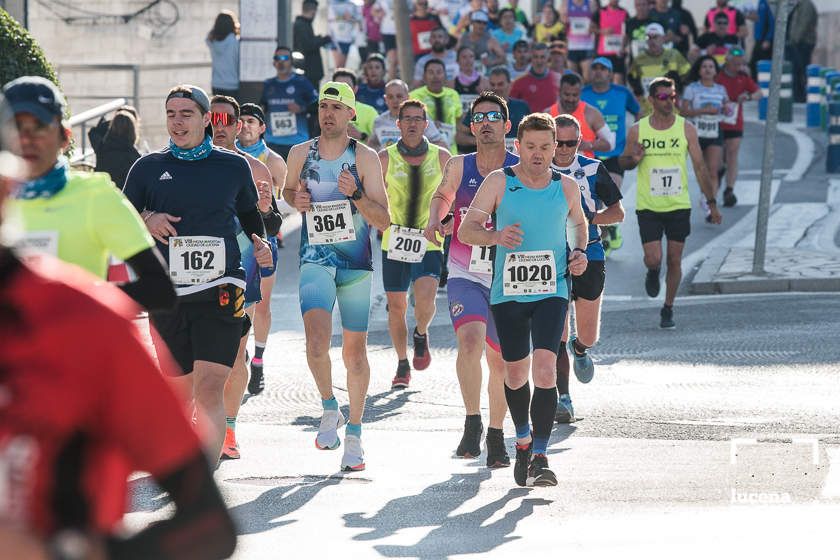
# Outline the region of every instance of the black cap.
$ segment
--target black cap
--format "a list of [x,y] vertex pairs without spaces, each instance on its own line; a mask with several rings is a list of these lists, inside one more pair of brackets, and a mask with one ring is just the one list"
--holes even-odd
[[252,103],[244,103],[240,108],[240,116],[251,116],[258,119],[262,124],[266,124],[265,116],[263,110],[259,105]]
[[14,114],[25,113],[31,113],[43,123],[49,125],[55,118],[62,119],[66,108],[66,101],[56,85],[43,77],[33,76],[25,76],[16,79],[6,84],[3,89],[8,104]]

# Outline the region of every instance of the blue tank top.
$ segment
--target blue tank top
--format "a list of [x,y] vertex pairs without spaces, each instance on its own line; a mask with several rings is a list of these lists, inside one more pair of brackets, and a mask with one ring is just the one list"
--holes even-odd
[[[356,240],[332,244],[316,245],[309,245],[306,220],[304,219],[301,229],[300,264],[309,263],[342,269],[372,270],[372,258],[370,234],[370,226],[351,201],[351,208]],[[351,139],[345,151],[335,160],[322,159],[318,150],[319,138],[315,138],[311,145],[300,175],[303,185],[308,189],[312,202],[322,202],[347,200],[346,196],[339,191],[337,183],[339,174],[344,170],[349,170],[356,180],[358,187],[363,189],[356,167],[356,141]]]
[[600,93],[594,91],[590,85],[585,86],[581,93],[581,100],[593,106],[601,112],[609,129],[615,134],[615,148],[607,152],[595,152],[596,157],[603,159],[619,156],[624,151],[626,139],[626,113],[638,114],[640,110],[639,104],[628,88],[613,83],[606,92]]
[[[531,302],[554,297],[568,298],[567,286],[564,279],[567,275],[566,240],[566,227],[569,209],[562,185],[562,175],[557,171],[552,170],[552,177],[548,185],[542,189],[536,189],[524,186],[516,176],[511,167],[505,167],[504,171],[506,178],[505,193],[494,215],[495,230],[500,230],[509,225],[519,223],[523,234],[522,244],[512,251],[498,244],[495,251],[491,292],[491,305],[510,301],[523,302]],[[556,270],[556,293],[547,294],[504,296],[504,266],[509,254],[530,251],[549,251],[553,251]]]

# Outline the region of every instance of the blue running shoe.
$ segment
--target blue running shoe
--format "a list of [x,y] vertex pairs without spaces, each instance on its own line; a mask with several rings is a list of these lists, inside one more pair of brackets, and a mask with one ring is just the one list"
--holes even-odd
[[573,366],[574,372],[578,380],[582,383],[588,383],[594,378],[594,365],[587,351],[581,355],[576,352],[574,344],[576,337],[570,337],[569,344],[568,342],[569,354],[573,360]]
[[555,417],[555,423],[572,423],[576,422],[572,401],[569,394],[561,394],[559,397]]

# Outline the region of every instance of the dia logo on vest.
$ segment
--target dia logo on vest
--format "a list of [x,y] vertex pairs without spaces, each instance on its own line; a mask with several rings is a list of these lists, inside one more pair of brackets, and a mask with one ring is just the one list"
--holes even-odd
[[642,139],[642,145],[644,149],[656,148],[657,149],[665,149],[667,143],[663,140],[653,140],[645,138],[646,139]]

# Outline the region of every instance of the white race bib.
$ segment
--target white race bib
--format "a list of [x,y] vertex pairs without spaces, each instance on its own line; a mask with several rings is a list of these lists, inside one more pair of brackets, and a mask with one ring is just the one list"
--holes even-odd
[[557,290],[557,282],[555,260],[553,251],[525,251],[510,253],[506,256],[503,273],[503,296],[510,296],[548,294],[555,294]]
[[423,234],[423,230],[404,227],[394,224],[390,226],[390,232],[389,245],[387,253],[387,257],[391,260],[409,263],[416,263],[421,262],[426,252],[427,240]]
[[604,40],[603,47],[605,52],[609,54],[615,54],[619,53],[623,45],[623,37],[620,35],[616,35],[612,34],[604,36]]
[[511,153],[518,154],[518,153],[515,147],[515,142],[516,138],[510,138],[506,137],[505,140],[505,144],[506,150],[510,151]]
[[574,35],[585,35],[589,34],[590,26],[590,19],[583,17],[569,17],[570,27],[570,33]]
[[647,44],[645,39],[635,39],[631,41],[631,52],[633,57],[638,57],[641,52],[646,48]]
[[455,126],[450,124],[442,123],[438,123],[437,126],[440,131],[444,141],[447,145],[451,145],[453,143],[455,136]]
[[730,125],[736,125],[740,108],[740,104],[733,102],[727,102],[724,106],[724,117],[722,120],[723,123]]
[[374,132],[382,148],[386,148],[397,143],[401,136],[401,131],[394,125],[387,126],[382,126],[375,128]]
[[681,169],[677,167],[675,168],[654,168],[650,170],[649,178],[650,194],[653,196],[674,196],[679,195],[682,191],[681,176]]
[[327,202],[313,202],[311,210],[306,213],[306,219],[308,238],[308,244],[313,245],[330,244],[356,240],[351,208],[349,200],[340,200]]
[[462,108],[463,114],[467,114],[470,112],[473,101],[479,96],[476,94],[460,94],[461,104],[462,102]]
[[169,238],[169,271],[172,282],[177,285],[198,284],[209,282],[218,278],[224,274],[226,265],[226,248],[223,238],[206,236],[178,236]]
[[470,260],[468,269],[470,272],[482,274],[492,274],[492,269],[491,246],[472,246]]
[[270,112],[271,132],[272,136],[279,137],[292,136],[297,134],[297,122],[296,115],[290,112]]
[[31,231],[25,232],[21,240],[17,243],[16,247],[23,254],[46,254],[54,257],[58,257],[58,250],[59,232],[51,230],[43,230],[41,231]]
[[430,40],[431,31],[425,31],[417,34],[418,45],[421,49],[425,50],[429,50],[432,48]]
[[719,124],[720,120],[719,117],[710,115],[700,115],[694,119],[694,123],[697,129],[698,135],[699,138],[710,139],[716,139],[719,135]]

